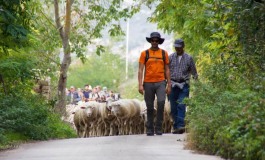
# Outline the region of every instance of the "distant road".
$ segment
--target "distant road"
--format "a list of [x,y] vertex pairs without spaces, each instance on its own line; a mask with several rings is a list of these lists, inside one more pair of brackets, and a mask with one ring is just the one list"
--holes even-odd
[[22,145],[17,149],[0,152],[0,160],[221,160],[221,158],[214,156],[204,155],[193,153],[192,151],[184,149],[184,140],[185,134],[181,135],[165,134],[161,136],[151,136],[151,137],[144,135],[117,136],[107,137],[103,137],[81,138],[73,139],[55,140],[40,142],[25,144]]

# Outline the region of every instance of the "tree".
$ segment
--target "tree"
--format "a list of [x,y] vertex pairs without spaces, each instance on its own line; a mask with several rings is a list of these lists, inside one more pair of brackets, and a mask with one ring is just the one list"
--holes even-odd
[[[125,64],[125,60],[116,52],[120,52],[123,50],[115,52],[115,54],[111,53],[111,52],[108,47],[107,49],[106,47],[106,51],[99,56],[89,56],[87,59],[86,63],[83,65],[77,65],[81,63],[80,61],[76,66],[74,66],[70,67],[69,74],[69,76],[67,84],[68,87],[72,85],[79,86],[77,87],[82,87],[86,84],[88,84],[94,87],[95,85],[107,86],[108,88],[117,92],[118,88],[125,79],[124,72]],[[133,76],[134,70],[133,72],[132,67],[128,67],[130,72],[129,78]]]
[[[13,68],[20,69],[18,68],[20,67],[16,68],[19,64],[15,62],[14,63],[18,65],[12,66],[5,62],[13,61],[10,59],[8,59],[8,54],[9,56],[10,51],[18,50],[20,48],[25,46],[28,42],[28,37],[27,37],[31,23],[30,22],[31,17],[30,16],[30,12],[28,8],[28,0],[16,1],[7,1],[1,0],[0,3],[1,4],[0,9],[0,60],[2,63],[0,67],[0,83],[2,83],[3,89],[6,95],[7,93],[7,89],[5,83],[5,79],[11,77],[5,77],[8,76],[4,73],[7,71],[3,68],[8,69]],[[15,77],[19,76],[23,75],[17,73]],[[7,61],[4,60],[6,59]]]
[[27,36],[29,32],[31,24],[31,16],[32,10],[28,8],[28,6],[29,0],[14,0],[12,1],[0,0],[0,5],[1,3],[0,10],[0,56],[7,55],[9,49],[14,50],[15,50],[20,47],[22,47],[26,45],[28,41],[28,37]]
[[[0,85],[1,83],[0,92],[0,147],[1,149],[9,147],[21,139],[26,140],[33,139],[37,140],[60,137],[64,134],[70,133],[74,136],[72,129],[68,126],[65,127],[59,116],[51,111],[51,104],[41,96],[33,92],[34,79],[37,76],[45,76],[49,74],[47,70],[52,70],[56,67],[50,62],[54,55],[55,54],[51,54],[55,48],[58,48],[58,41],[55,34],[48,34],[58,30],[49,23],[49,19],[43,14],[42,9],[41,1],[35,0],[0,0]],[[12,137],[13,134],[17,135],[17,138]]]
[[[264,19],[265,15],[263,11],[265,7],[264,1],[248,1],[238,0],[234,1],[226,0],[222,1],[210,0],[196,1],[192,0],[186,1],[174,1],[166,0],[158,4],[155,11],[149,20],[158,23],[158,27],[167,32],[173,32],[179,37],[183,37],[186,42],[186,49],[197,55],[200,61],[209,63],[206,65],[200,62],[198,63],[201,74],[204,73],[204,78],[208,80],[214,81],[215,85],[219,81],[221,86],[228,83],[231,73],[240,81],[258,81],[260,84],[262,77],[258,75],[264,71],[264,67],[262,67],[264,63],[264,37],[265,23]],[[257,84],[252,83],[254,88]]]
[[264,102],[264,95],[265,85],[264,81],[265,73],[265,44],[265,11],[265,0],[205,0],[199,1],[195,0],[179,1],[164,0],[159,2],[155,11],[149,21],[158,22],[158,26],[166,31],[175,33],[177,37],[181,37],[187,42],[186,50],[191,51],[195,56],[199,70],[199,82],[195,84],[193,89],[192,98],[186,101],[189,107],[189,112],[187,112],[187,116],[189,135],[189,145],[199,150],[213,154],[219,154],[224,157],[230,159],[264,159],[264,153],[265,133],[264,124],[265,119]]
[[0,61],[1,61],[0,68],[0,82],[2,86],[0,91],[6,92],[4,94],[9,94],[13,89],[17,90],[17,86],[20,85],[22,90],[26,91],[26,88],[31,89],[35,78],[55,77],[59,62],[59,57],[54,51],[59,47],[59,35],[55,34],[57,32],[56,27],[53,22],[43,11],[46,5],[37,0],[33,1],[24,0],[20,1],[14,0],[12,1],[1,1],[0,22]]
[[[65,91],[67,80],[67,73],[69,66],[71,63],[71,57],[70,53],[75,53],[81,60],[85,59],[84,53],[86,45],[93,43],[93,39],[99,38],[103,37],[101,31],[106,27],[110,27],[109,32],[111,36],[121,35],[123,33],[118,22],[122,18],[126,19],[130,17],[139,10],[140,4],[136,4],[128,7],[123,4],[121,0],[107,0],[85,1],[81,2],[72,0],[65,0],[65,16],[59,13],[60,9],[59,0],[54,0],[55,22],[60,35],[62,41],[63,51],[63,57],[60,68],[58,87],[58,101],[57,105],[56,110],[62,112],[65,105]],[[97,54],[100,54],[104,49],[102,45],[97,45]]]
[[60,71],[60,75],[58,85],[58,100],[59,98],[58,105],[58,111],[59,111],[63,110],[61,108],[65,106],[65,92],[67,77],[67,73],[69,66],[71,62],[70,50],[69,39],[70,30],[71,14],[71,8],[73,1],[67,0],[66,3],[66,9],[65,24],[66,25],[62,26],[59,15],[59,5],[57,0],[54,0],[55,16],[56,25],[60,34],[62,41],[64,55],[63,60],[61,64]]

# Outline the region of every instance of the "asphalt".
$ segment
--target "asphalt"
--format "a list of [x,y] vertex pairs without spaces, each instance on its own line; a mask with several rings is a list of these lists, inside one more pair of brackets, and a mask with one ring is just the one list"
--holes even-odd
[[193,151],[185,149],[185,134],[180,135],[176,134],[164,134],[161,136],[154,136],[138,135],[122,136],[100,137],[83,138],[69,139],[57,140],[53,140],[38,142],[23,144],[16,149],[0,152],[0,160],[221,160],[221,158],[216,156],[205,155],[196,153]]

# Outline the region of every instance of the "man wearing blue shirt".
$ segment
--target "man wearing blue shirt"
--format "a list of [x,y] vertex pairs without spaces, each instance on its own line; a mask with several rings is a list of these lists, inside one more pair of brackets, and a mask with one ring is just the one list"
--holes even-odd
[[175,50],[176,52],[170,55],[169,58],[170,63],[169,64],[170,73],[171,85],[171,92],[169,96],[170,103],[171,107],[171,113],[174,123],[173,122],[173,127],[174,129],[173,134],[181,134],[185,132],[185,124],[184,122],[186,110],[186,106],[183,102],[184,98],[189,97],[189,83],[191,75],[192,75],[194,79],[198,79],[198,76],[195,64],[192,57],[184,51],[184,49],[185,45],[183,40],[181,39],[177,39],[174,43]]

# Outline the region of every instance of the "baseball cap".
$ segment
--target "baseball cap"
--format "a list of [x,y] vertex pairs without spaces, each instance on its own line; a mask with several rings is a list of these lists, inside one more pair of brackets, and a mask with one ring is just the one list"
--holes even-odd
[[175,47],[179,48],[184,47],[184,40],[180,39],[176,39],[174,43],[174,47]]

